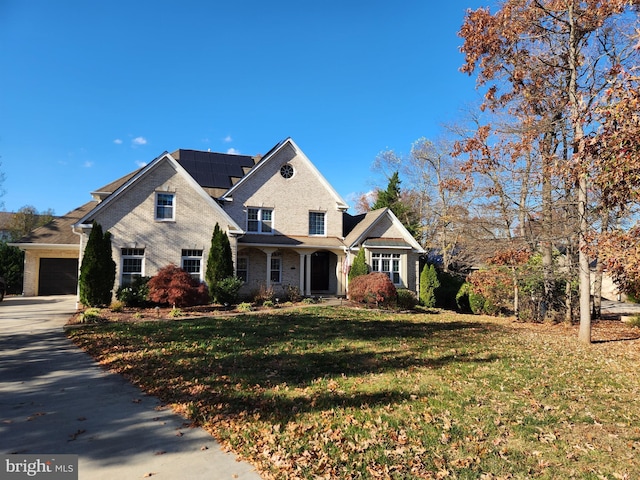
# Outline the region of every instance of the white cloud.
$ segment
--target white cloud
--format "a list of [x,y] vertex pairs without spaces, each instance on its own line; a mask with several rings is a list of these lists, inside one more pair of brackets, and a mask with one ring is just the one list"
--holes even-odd
[[232,137],[229,135],[228,135],[222,140],[226,143],[229,143],[233,141]]
[[147,139],[141,136],[137,137],[132,139],[132,144],[136,146],[144,145],[147,144]]
[[85,161],[84,163],[84,167],[87,168],[91,168],[94,164],[94,162],[92,161]]
[[239,153],[241,152],[234,148],[229,148],[226,153],[229,154],[241,154]]
[[116,145],[120,145],[124,142],[120,139],[118,138],[114,140],[113,143],[118,144]]
[[147,162],[141,161],[137,161],[135,162],[138,167],[141,168],[147,165]]

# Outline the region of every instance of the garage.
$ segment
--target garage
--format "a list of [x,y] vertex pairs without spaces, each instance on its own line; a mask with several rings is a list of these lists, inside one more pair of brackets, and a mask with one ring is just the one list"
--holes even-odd
[[77,292],[78,278],[78,258],[40,258],[39,272],[38,295],[55,295],[74,294]]

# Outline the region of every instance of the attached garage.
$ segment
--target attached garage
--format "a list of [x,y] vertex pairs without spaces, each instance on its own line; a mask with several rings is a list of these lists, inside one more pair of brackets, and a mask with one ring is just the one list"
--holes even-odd
[[78,272],[78,258],[40,258],[39,273],[38,295],[55,295],[74,294],[77,292]]

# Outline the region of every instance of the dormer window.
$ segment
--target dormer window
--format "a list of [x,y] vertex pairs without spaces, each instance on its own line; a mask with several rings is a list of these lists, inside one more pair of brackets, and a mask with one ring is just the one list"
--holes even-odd
[[171,221],[175,220],[175,194],[171,193],[156,193],[155,210],[155,219],[158,221]]

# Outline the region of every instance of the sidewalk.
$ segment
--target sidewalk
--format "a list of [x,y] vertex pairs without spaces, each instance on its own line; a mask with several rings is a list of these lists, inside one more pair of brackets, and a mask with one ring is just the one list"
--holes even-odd
[[156,398],[148,396],[119,376],[106,371],[64,336],[62,327],[75,310],[75,297],[7,297],[0,305],[0,453],[79,454],[79,480],[139,479],[145,477],[172,479],[227,479],[256,480],[260,478],[251,465],[238,461],[234,455],[223,452],[214,438],[200,428],[190,428],[183,418],[173,414],[169,407],[163,407]]

